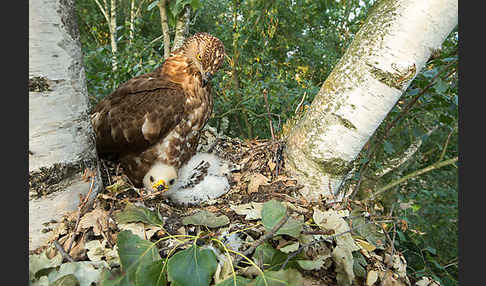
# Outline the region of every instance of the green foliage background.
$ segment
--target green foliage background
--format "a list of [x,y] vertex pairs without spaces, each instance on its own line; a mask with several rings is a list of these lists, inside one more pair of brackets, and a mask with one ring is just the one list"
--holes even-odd
[[[213,115],[209,123],[231,136],[243,138],[271,138],[264,93],[268,94],[268,107],[275,130],[280,132],[286,121],[294,116],[299,103],[304,107],[309,105],[324,81],[344,52],[365,19],[374,1],[368,0],[315,1],[311,0],[202,0],[190,2],[193,8],[190,26],[190,34],[200,31],[206,31],[221,39],[230,58],[213,80],[215,103]],[[424,68],[385,119],[358,158],[358,171],[350,182],[360,182],[360,195],[401,178],[405,175],[428,166],[440,159],[448,159],[457,156],[458,124],[458,79],[457,62],[458,32],[454,30],[444,43],[441,50],[435,52]],[[445,285],[457,285],[458,228],[457,165],[449,165],[409,180],[386,192],[381,201],[387,210],[394,210],[393,214],[408,222],[409,230],[397,231],[396,246],[407,258],[410,272],[417,277],[427,274],[433,275]],[[77,10],[89,96],[94,103],[111,92],[116,86],[132,77],[152,70],[163,62],[163,44],[160,20],[159,11],[154,1],[136,1],[136,5],[142,2],[141,15],[135,19],[135,38],[130,44],[128,36],[130,0],[119,0],[117,5],[118,69],[115,74],[111,69],[111,51],[108,25],[94,0],[77,0]],[[372,175],[380,170],[387,159],[399,156],[418,138],[423,138],[423,144],[410,160],[399,168],[378,179]],[[409,102],[415,102],[410,110],[403,112]],[[410,208],[400,208],[400,203],[409,203]],[[430,136],[425,133],[435,127]]]

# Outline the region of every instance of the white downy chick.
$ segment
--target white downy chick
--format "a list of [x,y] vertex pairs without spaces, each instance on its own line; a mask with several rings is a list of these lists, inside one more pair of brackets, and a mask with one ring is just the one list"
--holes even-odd
[[217,198],[229,191],[230,187],[228,177],[231,173],[228,163],[217,156],[209,153],[196,153],[185,165],[181,167],[178,174],[178,178],[175,183],[164,195],[177,204],[191,205],[200,203]]
[[174,184],[177,178],[177,172],[175,168],[166,164],[159,162],[153,163],[153,165],[143,178],[143,184],[146,191],[150,193],[153,192],[162,191],[171,188]]

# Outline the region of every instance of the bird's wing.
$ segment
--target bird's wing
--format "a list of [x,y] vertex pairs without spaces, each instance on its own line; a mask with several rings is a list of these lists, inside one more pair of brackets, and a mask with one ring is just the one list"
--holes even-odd
[[154,72],[133,78],[122,85],[111,94],[98,103],[91,116],[92,123],[97,139],[97,147],[100,152],[123,152],[142,150],[166,136],[180,121],[184,112],[185,94],[180,85],[171,82],[161,77],[155,77]]

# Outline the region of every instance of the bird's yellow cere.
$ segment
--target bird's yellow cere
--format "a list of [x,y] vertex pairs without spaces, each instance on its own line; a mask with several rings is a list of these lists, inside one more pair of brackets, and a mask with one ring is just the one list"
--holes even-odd
[[161,179],[162,180],[159,180],[155,183],[152,186],[153,191],[166,191],[168,190],[168,186],[166,182],[165,181]]

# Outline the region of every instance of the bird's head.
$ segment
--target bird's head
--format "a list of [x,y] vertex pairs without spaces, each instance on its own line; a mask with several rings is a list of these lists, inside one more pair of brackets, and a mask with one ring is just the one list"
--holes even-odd
[[201,73],[203,85],[204,86],[210,81],[212,77],[221,67],[225,59],[225,51],[223,43],[217,38],[205,32],[201,32],[195,34],[187,39],[182,46],[181,49],[186,56],[192,60]]
[[160,162],[155,162],[149,170],[145,175],[143,179],[143,184],[146,190],[149,192],[167,191],[175,182],[177,178],[177,171],[174,167]]

